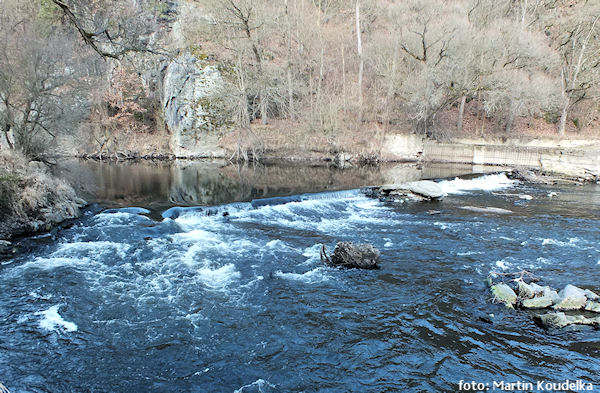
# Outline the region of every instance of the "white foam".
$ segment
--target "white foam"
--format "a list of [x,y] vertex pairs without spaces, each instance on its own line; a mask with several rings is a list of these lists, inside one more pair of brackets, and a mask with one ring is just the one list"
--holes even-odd
[[36,312],[35,315],[41,315],[44,317],[40,322],[40,327],[46,330],[51,331],[55,331],[59,329],[63,330],[67,332],[72,332],[77,331],[78,328],[76,324],[71,322],[65,321],[62,317],[58,312],[61,305],[60,304],[51,307],[47,310]]
[[316,268],[301,274],[299,273],[288,272],[276,271],[274,274],[275,277],[281,278],[294,281],[299,281],[310,284],[317,283],[330,280],[330,277],[324,271],[324,267],[318,267]]
[[540,239],[538,240],[542,240],[542,244],[543,246],[548,245],[552,245],[560,247],[574,247],[578,248],[579,247],[578,243],[580,242],[580,239],[576,238],[571,238],[567,241],[562,241],[550,238],[546,238],[544,239]]
[[441,230],[445,230],[449,228],[449,227],[450,226],[445,223],[439,222],[435,222],[434,225],[435,226],[439,227]]
[[516,239],[504,236],[499,236],[499,240],[500,239],[508,241],[516,241]]
[[184,240],[195,241],[203,241],[220,242],[219,238],[215,233],[200,229],[195,229],[188,232],[179,233],[172,236],[175,238],[180,238]]
[[91,242],[80,242],[64,243],[60,245],[58,250],[51,255],[59,257],[61,256],[76,257],[80,257],[82,253],[89,252],[96,254],[97,253],[108,253],[115,254],[124,259],[131,247],[131,246],[127,244],[107,241],[95,241]]
[[273,249],[287,247],[286,243],[278,239],[277,239],[269,241],[264,246],[270,249]]
[[24,323],[29,320],[29,316],[27,315],[23,315],[21,316],[17,319],[17,323],[20,324]]
[[475,251],[468,251],[466,252],[457,252],[456,256],[467,256],[483,254],[483,252]]
[[205,286],[211,289],[224,289],[233,282],[241,277],[240,272],[236,270],[235,265],[231,264],[227,264],[220,267],[212,268],[208,266],[198,269],[198,278]]
[[269,390],[264,390],[265,388],[269,389],[270,388],[275,388],[275,385],[271,384],[270,382],[263,379],[259,379],[254,382],[250,384],[245,385],[234,391],[234,393],[242,393],[248,388],[257,387],[259,393],[264,393],[268,391]]
[[142,221],[152,221],[150,218],[142,215],[135,214],[124,212],[118,211],[120,212],[108,213],[102,213],[98,214],[94,217],[94,221],[99,225],[106,226],[122,226],[130,224],[133,221],[141,222]]
[[39,257],[33,260],[26,263],[20,266],[15,272],[21,270],[21,269],[25,270],[31,268],[36,269],[47,270],[51,270],[59,267],[68,266],[82,266],[91,263],[91,259],[84,257],[75,257],[71,258],[61,257],[51,257],[47,258]]
[[320,244],[314,244],[313,246],[307,247],[304,251],[302,255],[307,258],[305,262],[302,263],[302,265],[309,265],[320,261],[320,253],[322,245]]
[[539,263],[545,264],[549,264],[550,262],[547,258],[541,257],[539,257],[535,260]]
[[446,180],[439,182],[439,184],[445,194],[462,194],[467,193],[470,191],[491,191],[508,188],[513,186],[518,182],[508,178],[505,173],[487,175],[471,179],[462,179],[457,177],[453,180]]
[[507,270],[509,268],[509,264],[504,260],[498,260],[500,261],[496,261],[496,266],[504,270]]

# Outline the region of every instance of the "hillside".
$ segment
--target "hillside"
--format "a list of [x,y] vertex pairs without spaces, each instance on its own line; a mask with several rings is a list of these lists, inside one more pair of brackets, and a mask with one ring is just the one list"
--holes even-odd
[[394,2],[379,0],[288,0],[281,2],[244,0],[178,1],[145,0],[136,2],[63,0],[4,0],[1,15],[0,76],[2,143],[31,157],[53,150],[72,155],[87,153],[103,158],[163,153],[181,156],[235,156],[246,159],[282,145],[288,150],[337,152],[342,145],[367,158],[377,158],[386,134],[415,133],[442,141],[461,136],[495,137],[528,136],[597,138],[599,103],[600,3],[561,0],[512,1],[472,0],[417,0]]

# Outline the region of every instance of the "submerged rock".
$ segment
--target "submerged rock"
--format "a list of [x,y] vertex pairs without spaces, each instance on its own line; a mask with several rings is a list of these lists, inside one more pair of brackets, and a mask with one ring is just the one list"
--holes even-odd
[[518,284],[518,291],[519,297],[525,299],[529,299],[533,298],[536,294],[534,288],[530,285],[519,279]]
[[590,300],[594,301],[600,299],[600,295],[599,297],[597,294],[590,290],[586,289],[585,291],[584,289],[584,293],[587,299]]
[[332,255],[328,256],[325,250],[325,246],[322,247],[321,254],[321,259],[330,265],[348,268],[373,269],[379,268],[378,263],[379,261],[380,251],[376,248],[369,244],[356,244],[349,242],[338,242]]
[[588,301],[586,304],[584,309],[587,311],[598,313],[600,313],[600,303],[592,301]]
[[494,296],[494,301],[501,302],[510,307],[514,306],[517,302],[517,296],[511,287],[504,283],[500,283],[492,286],[490,290]]
[[439,199],[443,197],[444,193],[442,187],[438,183],[431,181],[425,180],[413,182],[403,184],[405,185],[406,189],[416,194],[427,198],[434,199]]
[[549,296],[540,296],[538,297],[531,298],[529,299],[525,299],[521,302],[521,306],[525,308],[534,309],[538,309],[550,307],[553,303],[553,299]]
[[568,315],[562,312],[554,312],[552,313],[542,314],[534,317],[535,321],[544,327],[549,328],[562,328],[573,324],[586,325],[598,326],[600,323],[600,317],[591,318],[587,318],[581,315],[571,316],[573,315]]
[[475,212],[480,213],[503,214],[511,214],[514,212],[513,211],[506,209],[494,207],[484,207],[468,206],[464,206],[459,208]]
[[4,240],[0,240],[0,258],[8,258],[13,252],[13,248],[14,250],[13,244],[9,241]]
[[557,310],[576,310],[581,309],[586,306],[587,299],[584,290],[569,284],[564,289],[559,292],[559,297],[558,301],[553,308]]
[[438,183],[428,180],[419,181],[395,184],[387,184],[380,187],[369,188],[365,193],[367,196],[374,197],[378,197],[382,199],[401,200],[399,201],[408,200],[425,201],[438,200],[444,197],[445,195],[442,188]]

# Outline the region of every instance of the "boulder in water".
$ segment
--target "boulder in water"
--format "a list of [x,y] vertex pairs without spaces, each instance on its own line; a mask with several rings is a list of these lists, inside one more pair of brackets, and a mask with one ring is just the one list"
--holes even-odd
[[321,259],[329,265],[347,268],[374,269],[379,268],[378,264],[380,253],[378,249],[369,244],[355,244],[351,242],[338,242],[332,255],[328,256],[324,245],[322,246],[321,253]]
[[384,195],[412,196],[414,199],[421,200],[427,200],[440,199],[445,195],[442,188],[438,183],[428,180],[417,181],[405,183],[384,185],[379,188],[380,193]]
[[13,253],[14,249],[13,244],[9,241],[4,240],[0,240],[0,259],[5,259],[11,257]]
[[525,308],[532,309],[538,309],[550,307],[553,303],[553,301],[552,297],[548,296],[540,296],[532,298],[526,299],[525,299],[521,302],[521,306]]
[[552,313],[542,314],[534,317],[534,320],[539,324],[546,328],[562,328],[567,326],[576,324],[581,325],[591,325],[597,327],[600,323],[600,317],[591,318],[587,318],[581,315],[571,316],[573,315],[567,315],[562,312],[554,312]]
[[586,304],[584,309],[587,311],[598,313],[600,313],[600,303],[592,301],[588,301]]
[[494,296],[494,301],[504,303],[508,307],[512,307],[516,304],[517,300],[517,296],[513,289],[506,284],[500,283],[492,286],[490,290]]
[[521,280],[518,280],[518,293],[520,298],[525,299],[530,299],[534,297],[536,293],[533,287],[530,285]]
[[585,295],[588,300],[595,301],[599,299],[600,299],[600,296],[599,296],[595,293],[592,291],[588,289],[584,290]]
[[586,296],[585,291],[575,286],[568,284],[564,289],[559,292],[559,298],[557,302],[554,306],[554,309],[559,310],[575,310],[582,309],[586,304],[587,300]]

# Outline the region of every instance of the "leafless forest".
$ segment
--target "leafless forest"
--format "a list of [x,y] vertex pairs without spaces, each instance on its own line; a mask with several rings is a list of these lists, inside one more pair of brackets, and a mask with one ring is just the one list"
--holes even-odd
[[372,126],[387,132],[418,132],[439,139],[451,134],[518,134],[527,129],[542,129],[549,134],[583,133],[596,136],[600,103],[600,1],[553,0],[269,0],[0,0],[0,123],[4,145],[34,157],[61,134],[83,132],[85,142],[104,147],[120,134],[166,135],[160,91],[165,63],[187,52],[203,64],[216,65],[226,81],[219,101],[202,103],[221,116],[216,133],[268,124],[281,127],[282,134],[294,128],[303,132],[342,133],[346,130]]

